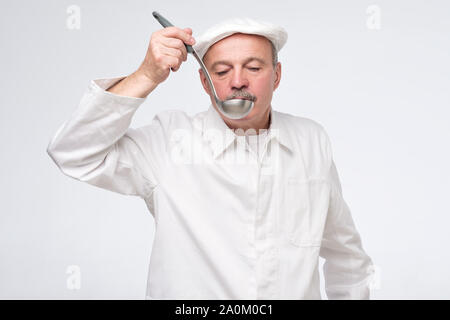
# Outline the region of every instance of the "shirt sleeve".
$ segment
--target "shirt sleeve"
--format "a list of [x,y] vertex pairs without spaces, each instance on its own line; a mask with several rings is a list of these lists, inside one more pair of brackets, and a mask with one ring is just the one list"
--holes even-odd
[[158,163],[156,157],[164,142],[162,130],[156,116],[151,125],[137,129],[129,128],[133,115],[146,98],[136,98],[117,95],[105,90],[124,77],[119,78],[92,80],[78,107],[68,120],[61,125],[49,143],[46,151],[62,172],[68,176],[101,188],[126,195],[135,195],[144,198],[149,196],[157,184]]
[[337,170],[334,162],[332,159],[329,175],[330,187],[330,200],[328,212],[320,254],[325,259],[324,268],[325,287],[327,295],[329,299],[370,299],[370,294],[369,285],[372,275],[373,269],[373,265],[370,258],[363,249],[360,236],[356,228],[349,209],[343,197]]

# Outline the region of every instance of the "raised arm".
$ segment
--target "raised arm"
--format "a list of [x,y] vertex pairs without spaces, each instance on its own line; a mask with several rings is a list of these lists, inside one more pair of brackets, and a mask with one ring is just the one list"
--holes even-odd
[[161,163],[159,155],[164,151],[166,138],[163,125],[157,115],[150,125],[137,129],[128,128],[138,107],[142,104],[149,93],[168,77],[170,70],[177,71],[182,62],[186,60],[186,49],[183,43],[192,44],[191,30],[169,27],[158,31],[152,34],[146,56],[138,70],[127,77],[92,81],[82,99],[80,104],[68,120],[61,125],[47,146],[47,152],[64,174],[99,187],[124,194],[148,197],[158,182],[158,170]]
[[142,98],[146,97],[150,93],[161,83],[166,80],[169,75],[171,70],[177,72],[182,62],[187,60],[187,52],[184,44],[194,45],[195,41],[192,35],[192,31],[190,28],[182,29],[175,27],[167,27],[152,34],[145,58],[139,69],[107,90],[111,92],[120,95]]

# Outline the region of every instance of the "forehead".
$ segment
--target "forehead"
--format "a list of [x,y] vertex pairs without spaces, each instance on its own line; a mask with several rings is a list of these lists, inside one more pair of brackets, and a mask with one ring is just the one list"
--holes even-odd
[[255,56],[265,60],[270,61],[272,53],[272,50],[270,42],[267,38],[258,35],[237,33],[225,38],[215,43],[209,48],[204,57],[204,63],[212,63],[218,60],[244,60],[251,56]]

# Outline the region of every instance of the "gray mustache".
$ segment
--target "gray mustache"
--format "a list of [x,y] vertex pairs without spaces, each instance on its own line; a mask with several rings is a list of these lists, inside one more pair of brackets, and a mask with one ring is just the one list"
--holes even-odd
[[256,99],[256,97],[248,92],[244,90],[238,90],[236,91],[235,91],[230,95],[226,97],[226,100],[234,99],[240,97],[253,101],[257,100]]

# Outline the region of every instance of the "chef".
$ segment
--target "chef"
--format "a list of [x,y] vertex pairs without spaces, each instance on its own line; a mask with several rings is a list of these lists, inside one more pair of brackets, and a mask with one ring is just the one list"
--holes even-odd
[[[125,77],[92,80],[74,113],[62,124],[49,143],[47,152],[65,175],[98,187],[122,194],[138,196],[144,200],[155,221],[155,232],[148,274],[146,299],[320,299],[319,256],[325,259],[323,271],[328,299],[368,299],[374,267],[371,260],[364,250],[349,209],[344,199],[328,136],[323,127],[311,119],[277,111],[272,106],[272,97],[281,80],[281,66],[277,54],[287,41],[287,32],[282,28],[269,23],[247,19],[232,19],[214,26],[194,40],[191,28],[168,27],[153,33],[144,59],[136,71]],[[217,108],[205,74],[199,69],[200,82],[212,101],[208,109],[191,116],[181,108],[157,113],[148,125],[138,128],[129,127],[133,116],[149,95],[187,60],[186,44],[194,46],[207,68],[220,100],[245,99],[254,101],[254,108],[242,119],[230,119]]]

